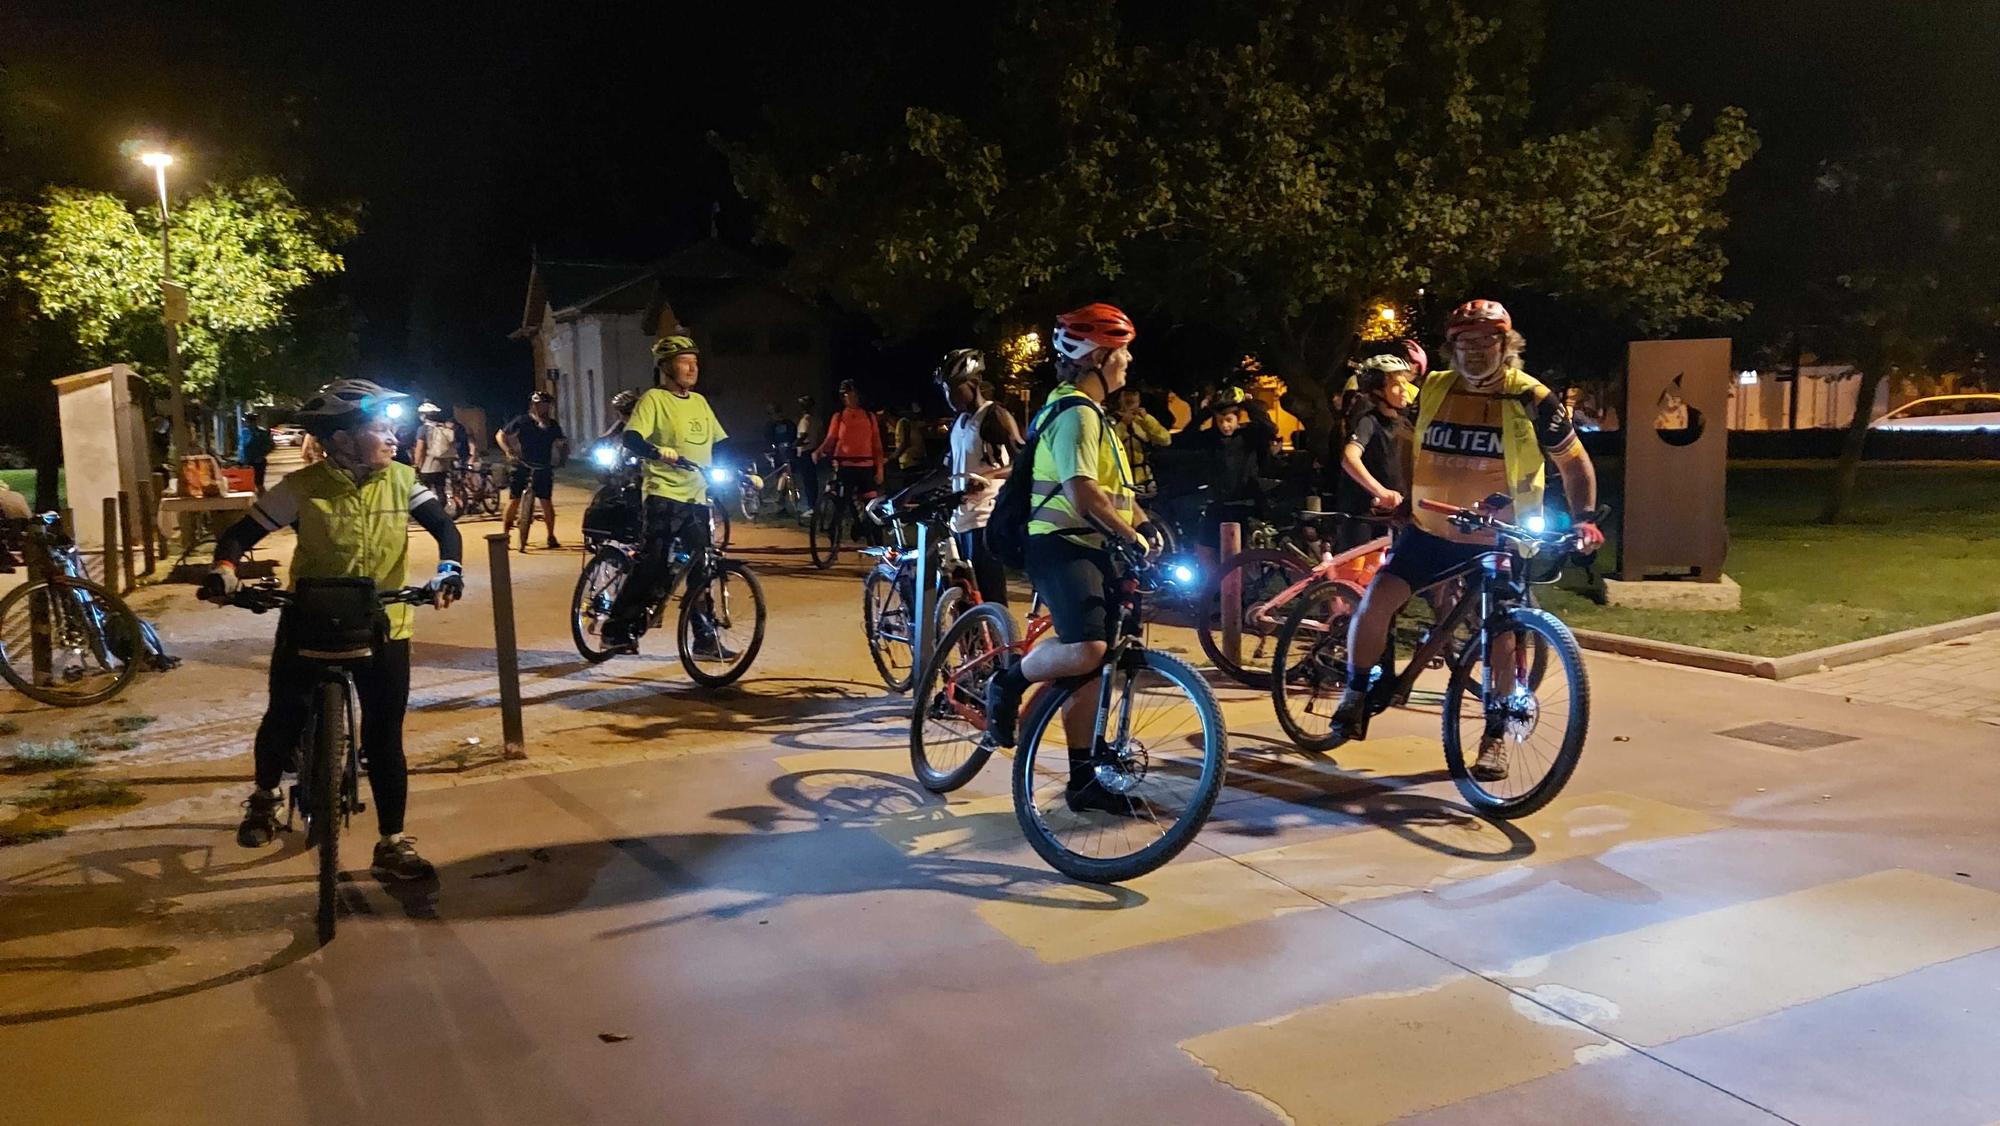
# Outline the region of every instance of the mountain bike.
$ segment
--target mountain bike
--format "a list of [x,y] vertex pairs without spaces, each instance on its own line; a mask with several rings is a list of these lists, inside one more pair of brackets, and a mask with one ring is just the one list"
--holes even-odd
[[358,789],[366,750],[359,745],[360,719],[352,666],[373,660],[382,629],[379,622],[382,606],[432,604],[433,592],[419,586],[379,592],[367,578],[301,579],[296,590],[286,591],[271,583],[245,586],[220,601],[259,613],[288,610],[280,634],[281,651],[272,659],[303,662],[314,670],[318,681],[291,768],[296,780],[288,792],[286,830],[291,831],[294,815],[302,815],[306,825],[306,846],[318,851],[317,937],[323,945],[334,938],[338,911],[339,833],[354,815],[366,810]]
[[448,480],[448,488],[452,496],[452,507],[455,518],[471,514],[498,516],[501,510],[501,488],[494,479],[491,468],[476,458],[455,461]]
[[62,707],[80,707],[109,700],[124,690],[142,667],[166,672],[180,663],[166,654],[155,632],[112,591],[89,579],[81,551],[62,529],[58,515],[50,513],[12,522],[27,566],[30,580],[0,599],[0,678],[36,702]]
[[[1214,694],[1200,674],[1180,659],[1144,646],[1142,599],[1171,579],[1169,569],[1122,545],[1114,548],[1113,638],[1100,673],[1039,685],[1024,707],[1011,777],[1017,821],[1035,852],[1058,871],[1080,881],[1104,883],[1133,879],[1167,863],[1190,843],[1206,820],[1222,787],[1229,738]],[[984,707],[984,687],[1007,654],[1022,652],[1050,628],[1047,618],[1031,618],[1026,638],[1017,638],[1012,617],[990,603],[967,610],[941,639],[924,670],[912,714],[912,766],[924,787],[942,793],[968,783],[992,754]],[[1061,724],[1065,705],[1094,682],[1097,694],[1090,759],[1072,764]],[[1072,796],[1072,782],[1080,775],[1099,790],[1102,801],[1082,808]]]
[[[724,555],[722,547],[711,541],[701,559],[708,577],[703,590],[683,590],[675,633],[681,662],[692,679],[708,688],[726,686],[741,677],[755,660],[765,637],[767,606],[760,582],[747,566]],[[624,651],[605,642],[601,634],[614,602],[635,568],[639,548],[637,527],[629,540],[601,538],[582,570],[573,591],[570,619],[573,641],[581,657],[598,664]],[[657,598],[648,602],[644,619],[649,629],[663,625],[665,606],[693,569],[694,555],[676,540],[671,545],[671,571]]]
[[[1324,552],[1316,563],[1305,563],[1296,547],[1248,549],[1238,554],[1202,585],[1196,604],[1201,608],[1195,617],[1197,640],[1215,668],[1248,687],[1269,689],[1276,635],[1293,601],[1319,581],[1335,581],[1353,590],[1355,603],[1387,551],[1387,536],[1342,553]],[[1226,599],[1235,601],[1241,629],[1239,647],[1233,654],[1223,640],[1222,608]],[[1331,521],[1358,520],[1384,524],[1387,520],[1301,510],[1298,514],[1303,527]]]
[[923,654],[916,654],[917,552],[905,539],[905,523],[922,523],[930,529],[933,603],[931,640],[933,645],[965,609],[982,603],[976,580],[949,530],[949,521],[966,494],[926,482],[870,503],[864,511],[865,518],[889,531],[895,545],[862,549],[862,554],[875,560],[863,582],[862,624],[871,655],[886,686],[895,693],[909,690]]
[[853,541],[861,529],[861,506],[875,495],[873,487],[857,494],[854,489],[841,481],[836,468],[812,512],[809,524],[809,550],[814,566],[823,570],[831,567],[837,560],[843,541]]
[[[1447,767],[1462,796],[1478,809],[1502,818],[1523,817],[1540,809],[1561,792],[1577,765],[1588,731],[1590,692],[1580,647],[1564,622],[1534,604],[1532,586],[1551,580],[1578,541],[1574,532],[1505,523],[1492,514],[1510,501],[1498,495],[1476,509],[1420,500],[1425,509],[1445,515],[1460,532],[1493,535],[1499,544],[1417,594],[1442,591],[1435,624],[1423,633],[1401,672],[1395,669],[1394,639],[1372,672],[1365,713],[1351,738],[1366,739],[1368,718],[1408,701],[1418,675],[1439,664],[1450,672],[1443,700],[1442,738]],[[1347,625],[1359,601],[1350,592],[1327,590],[1322,586],[1297,598],[1277,637],[1272,693],[1281,727],[1304,750],[1328,750],[1343,742],[1331,719],[1347,680]],[[1469,770],[1468,744],[1475,753],[1488,734],[1505,737],[1508,761],[1505,776],[1479,780]],[[1548,557],[1557,561],[1553,574],[1537,579],[1535,562]],[[1491,662],[1497,650],[1505,662],[1496,675]]]

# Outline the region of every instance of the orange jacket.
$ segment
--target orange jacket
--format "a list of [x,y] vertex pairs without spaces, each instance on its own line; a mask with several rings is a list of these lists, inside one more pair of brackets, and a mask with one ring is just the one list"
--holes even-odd
[[872,466],[879,474],[886,461],[877,418],[873,413],[861,408],[843,408],[831,417],[825,439],[815,452],[815,457],[830,457],[834,465],[847,467]]

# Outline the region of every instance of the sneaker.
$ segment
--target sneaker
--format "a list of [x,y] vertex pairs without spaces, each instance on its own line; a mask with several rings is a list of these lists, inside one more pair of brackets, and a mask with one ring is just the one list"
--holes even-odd
[[739,655],[738,651],[731,649],[715,634],[704,638],[697,638],[692,646],[691,655],[699,660],[734,661]]
[[560,550],[563,545],[555,538],[552,536],[546,540],[545,547],[550,550]]
[[993,744],[1000,747],[1013,747],[1016,742],[1016,730],[1022,693],[1018,690],[1010,691],[1002,677],[996,676],[987,683],[984,702],[987,721],[986,735]]
[[379,878],[403,881],[432,880],[437,876],[434,867],[420,856],[414,848],[414,838],[403,836],[394,841],[378,841],[374,850],[371,872]]
[[1477,758],[1470,770],[1471,777],[1480,781],[1496,781],[1505,779],[1509,772],[1508,754],[1505,736],[1500,734],[1487,734],[1482,737]]
[[1366,690],[1348,687],[1343,692],[1330,718],[1329,734],[1335,738],[1337,743],[1343,743],[1359,737],[1366,729],[1368,700]]
[[244,848],[260,848],[268,845],[283,828],[277,814],[284,801],[279,794],[256,791],[243,804],[246,812],[237,832],[237,843]]
[[1065,790],[1065,803],[1072,812],[1099,812],[1115,816],[1130,817],[1145,816],[1145,802],[1128,794],[1120,794],[1104,789],[1093,777],[1079,786],[1072,782]]

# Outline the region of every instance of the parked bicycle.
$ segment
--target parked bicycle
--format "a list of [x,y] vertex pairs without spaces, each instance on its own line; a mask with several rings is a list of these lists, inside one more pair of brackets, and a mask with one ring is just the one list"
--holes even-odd
[[491,467],[478,458],[455,460],[447,484],[452,515],[456,518],[474,514],[496,516],[500,514],[502,503],[502,489]]
[[[767,608],[760,582],[747,566],[724,555],[721,544],[711,541],[702,558],[708,579],[703,590],[683,592],[675,635],[681,661],[691,678],[708,688],[728,685],[742,676],[755,660],[765,637]],[[640,540],[636,512],[630,523],[612,528],[601,522],[592,530],[591,513],[601,511],[595,502],[586,515],[586,536],[591,552],[573,591],[571,614],[572,639],[581,656],[597,664],[622,651],[606,644],[601,636],[611,609],[634,568]],[[694,556],[676,540],[673,547],[672,570],[657,599],[648,603],[646,617],[650,629],[664,624],[665,606],[693,568]],[[696,644],[712,636],[714,644]]]
[[164,672],[178,666],[179,660],[167,655],[156,633],[112,591],[89,579],[81,551],[64,531],[57,514],[47,513],[12,523],[30,580],[0,599],[0,674],[11,686],[37,702],[60,707],[85,706],[109,700],[124,690],[142,667]]
[[[1372,674],[1365,716],[1352,738],[1365,739],[1368,718],[1408,701],[1418,675],[1439,663],[1450,672],[1443,703],[1442,738],[1447,767],[1462,796],[1477,808],[1502,818],[1526,817],[1558,795],[1576,767],[1586,737],[1589,715],[1589,684],[1579,645],[1565,624],[1532,601],[1536,577],[1537,560],[1555,559],[1555,574],[1577,542],[1574,532],[1505,523],[1492,514],[1509,502],[1498,495],[1476,510],[1421,500],[1428,510],[1446,514],[1460,532],[1497,535],[1501,546],[1480,555],[1419,594],[1444,591],[1435,625],[1426,630],[1400,673],[1395,668],[1394,637]],[[1359,598],[1323,583],[1297,598],[1276,639],[1272,693],[1280,724],[1297,745],[1310,750],[1328,750],[1341,742],[1330,720],[1347,678],[1347,628]],[[1505,777],[1482,780],[1471,775],[1469,754],[1488,733],[1505,736],[1509,754]],[[1491,658],[1497,651],[1504,661],[1496,672]]]
[[[1171,567],[1119,547],[1113,637],[1099,675],[1040,684],[1025,707],[1013,760],[1012,792],[1018,822],[1032,847],[1053,868],[1077,880],[1102,883],[1128,880],[1155,870],[1183,850],[1204,824],[1222,787],[1229,740],[1219,706],[1205,679],[1183,660],[1144,646],[1142,599],[1171,580]],[[944,793],[970,782],[993,752],[985,733],[984,688],[1006,653],[1022,653],[1050,627],[1046,617],[1033,617],[1023,638],[1005,608],[989,604],[968,609],[945,633],[924,669],[912,714],[911,751],[915,775],[927,789]],[[1123,814],[1072,810],[1067,799],[1072,767],[1062,724],[1063,708],[1095,679],[1097,693],[1090,764],[1099,787],[1127,803]]]
[[431,605],[435,595],[421,586],[379,592],[371,580],[360,578],[300,579],[295,590],[287,591],[270,582],[242,587],[220,601],[256,612],[291,609],[283,631],[284,651],[272,659],[297,661],[314,669],[318,681],[292,766],[295,781],[288,791],[286,829],[291,830],[294,815],[304,816],[307,847],[318,851],[317,937],[323,945],[334,937],[338,911],[339,835],[354,815],[366,810],[358,788],[366,749],[359,745],[360,719],[352,667],[372,661],[380,635],[381,608],[390,605]]
[[[1215,669],[1251,688],[1270,688],[1277,633],[1294,600],[1318,581],[1334,581],[1354,590],[1355,603],[1387,551],[1387,536],[1341,554],[1323,552],[1317,561],[1307,561],[1299,547],[1300,539],[1284,536],[1285,547],[1251,547],[1223,564],[1200,588],[1195,621],[1197,640]],[[1360,520],[1387,525],[1387,520],[1305,511],[1298,512],[1301,528],[1315,528],[1334,521]],[[1233,653],[1224,641],[1224,601],[1235,602],[1241,637]],[[1323,537],[1315,536],[1313,543],[1326,543]],[[1274,542],[1266,536],[1260,536],[1260,542]],[[1264,521],[1263,530],[1275,527]]]
[[809,546],[811,558],[816,567],[823,570],[831,567],[837,561],[843,542],[851,547],[862,529],[862,507],[876,495],[873,489],[858,494],[836,476],[826,486],[812,512],[809,524]]
[[862,624],[872,657],[886,686],[893,692],[908,691],[922,656],[916,652],[915,622],[918,554],[906,540],[905,525],[921,523],[929,527],[933,603],[931,639],[933,645],[965,609],[982,603],[971,565],[959,553],[955,538],[948,533],[949,521],[966,494],[932,482],[922,482],[893,496],[872,501],[863,512],[868,521],[889,531],[894,545],[861,549],[863,554],[875,560],[863,582]]

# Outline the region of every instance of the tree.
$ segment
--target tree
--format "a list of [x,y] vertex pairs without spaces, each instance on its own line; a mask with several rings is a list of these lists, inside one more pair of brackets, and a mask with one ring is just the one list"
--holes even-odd
[[1517,0],[1484,17],[1459,0],[1386,3],[1223,0],[1166,13],[1097,0],[1023,4],[1002,32],[991,71],[963,77],[978,89],[961,112],[911,105],[895,128],[829,153],[778,124],[764,143],[724,145],[742,192],[762,204],[762,235],[792,248],[801,277],[903,332],[940,310],[967,303],[991,322],[1041,322],[1055,305],[1095,296],[1231,327],[1295,383],[1332,372],[1374,300],[1531,287],[1657,329],[1739,313],[1714,292],[1723,272],[1721,193],[1758,144],[1742,113],[1725,110],[1692,152],[1680,143],[1688,111],[1657,107],[1640,120],[1621,113],[1555,133],[1531,127],[1529,83],[1541,40],[1538,5]]
[[[171,217],[175,277],[189,290],[190,322],[181,329],[181,348],[189,391],[198,395],[216,386],[225,354],[253,349],[257,336],[282,329],[290,315],[289,299],[317,279],[337,274],[345,266],[336,248],[358,233],[357,207],[318,209],[301,204],[281,181],[270,176],[211,185],[177,204]],[[158,211],[150,206],[131,206],[111,193],[51,187],[33,206],[13,208],[17,241],[25,246],[11,279],[33,297],[38,311],[71,334],[88,363],[128,360],[151,375],[163,371],[164,349],[160,320]],[[228,391],[241,395],[268,389],[231,378]]]

